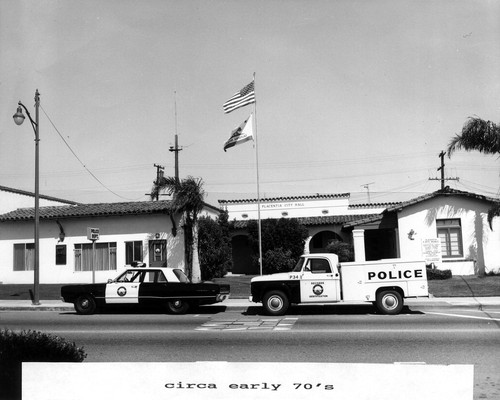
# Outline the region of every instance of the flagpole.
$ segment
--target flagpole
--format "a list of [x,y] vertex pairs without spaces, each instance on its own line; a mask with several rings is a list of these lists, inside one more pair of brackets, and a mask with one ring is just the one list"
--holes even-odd
[[[259,263],[260,275],[264,274],[263,273],[262,247],[261,227],[260,202],[260,194],[259,171],[258,143],[257,124],[257,101],[255,96],[254,109],[255,130],[256,168],[257,190],[257,204],[258,226],[258,233],[259,255]],[[253,82],[254,80],[254,91],[256,94],[255,77],[256,75],[254,71]]]

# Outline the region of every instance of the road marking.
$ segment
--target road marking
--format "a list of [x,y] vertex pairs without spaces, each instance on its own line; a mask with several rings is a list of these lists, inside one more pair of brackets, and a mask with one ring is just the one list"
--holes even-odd
[[500,321],[500,318],[483,317],[475,316],[464,315],[447,313],[431,312],[426,312],[426,314],[438,315],[454,317],[465,318],[472,319],[476,319],[492,321]]
[[251,319],[239,318],[227,319],[215,321],[211,320],[203,324],[199,327],[195,328],[196,331],[244,331],[248,330],[257,331],[269,331],[273,330],[280,331],[288,331],[293,327],[298,318],[287,317],[283,318],[277,318]]
[[493,311],[485,309],[479,310],[474,309],[472,310],[467,310],[467,312],[483,313],[492,314],[500,314],[500,311]]

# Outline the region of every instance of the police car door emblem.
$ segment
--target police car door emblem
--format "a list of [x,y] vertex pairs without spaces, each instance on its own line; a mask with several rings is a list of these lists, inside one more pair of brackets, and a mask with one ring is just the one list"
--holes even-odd
[[312,288],[314,294],[318,296],[322,294],[324,289],[323,288],[321,285],[317,284],[313,287],[313,290]]
[[120,296],[125,296],[127,292],[127,289],[126,288],[122,286],[117,289],[117,294]]

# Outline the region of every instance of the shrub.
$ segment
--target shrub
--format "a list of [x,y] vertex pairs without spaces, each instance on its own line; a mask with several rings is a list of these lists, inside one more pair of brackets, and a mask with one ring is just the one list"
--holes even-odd
[[[290,252],[290,257],[294,266],[304,251],[305,241],[309,235],[307,228],[303,225],[299,223],[297,219],[279,218],[281,219],[267,219],[261,221],[262,249],[264,267],[264,255],[270,250],[284,249],[286,253]],[[259,252],[258,245],[258,221],[249,221],[248,225],[249,243],[255,255],[253,262],[257,270],[258,268],[258,256]]]
[[427,279],[430,280],[444,280],[449,279],[452,277],[452,273],[450,269],[444,270],[440,270],[427,265]]
[[75,343],[69,343],[64,339],[57,336],[45,334],[38,331],[21,331],[19,334],[11,330],[0,330],[0,398],[11,399],[21,399],[21,372],[22,362],[81,362],[86,358],[86,354],[83,349],[76,346]]
[[232,263],[231,242],[229,230],[228,216],[226,212],[222,212],[216,221],[208,217],[201,217],[198,221],[198,249],[201,273],[201,277],[204,281],[213,279],[223,277],[231,267]]
[[339,256],[339,262],[347,262],[354,261],[354,249],[353,245],[338,240],[334,240],[327,245],[326,250],[329,253],[333,253]]
[[265,274],[269,274],[281,272],[287,272],[291,271],[294,267],[296,263],[294,259],[292,259],[290,250],[284,251],[281,247],[276,249],[268,250],[263,257],[263,271]]

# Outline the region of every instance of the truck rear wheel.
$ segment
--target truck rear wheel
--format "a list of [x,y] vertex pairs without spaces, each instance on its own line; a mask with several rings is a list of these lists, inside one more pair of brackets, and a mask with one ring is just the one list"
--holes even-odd
[[272,315],[281,315],[285,314],[289,306],[289,302],[288,297],[281,291],[277,290],[273,290],[268,292],[264,295],[263,301],[263,305],[265,310],[267,314]]
[[395,290],[385,290],[377,294],[376,303],[378,310],[384,314],[389,315],[395,315],[400,313],[403,307],[403,299],[400,293]]

